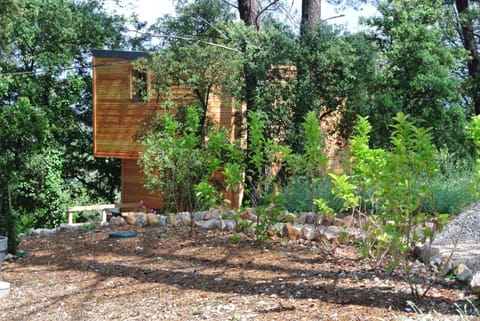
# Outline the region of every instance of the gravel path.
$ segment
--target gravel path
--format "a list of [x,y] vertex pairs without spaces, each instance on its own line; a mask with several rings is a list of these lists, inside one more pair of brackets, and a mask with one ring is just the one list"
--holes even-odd
[[466,209],[454,219],[446,225],[441,233],[436,238],[433,243],[433,247],[438,248],[441,255],[449,255],[455,247],[451,262],[455,265],[459,263],[465,263],[474,273],[480,270],[480,202]]

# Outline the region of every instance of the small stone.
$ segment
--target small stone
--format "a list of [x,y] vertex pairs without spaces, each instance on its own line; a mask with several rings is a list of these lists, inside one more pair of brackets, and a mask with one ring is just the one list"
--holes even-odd
[[454,272],[456,279],[463,283],[467,283],[472,280],[473,274],[473,273],[465,264],[461,263],[456,267],[455,266]]
[[136,246],[136,247],[135,251],[138,252],[140,252],[144,250],[144,248],[140,246]]
[[471,281],[470,284],[472,291],[477,294],[480,294],[480,272],[476,272],[473,276]]
[[147,219],[147,215],[144,213],[141,212],[136,215],[136,222],[135,224],[140,227],[144,227],[148,225]]

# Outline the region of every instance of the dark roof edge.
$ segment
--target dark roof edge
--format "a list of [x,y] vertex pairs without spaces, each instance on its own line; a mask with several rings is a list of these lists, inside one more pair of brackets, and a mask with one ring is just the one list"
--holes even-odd
[[147,57],[151,54],[149,52],[137,51],[125,51],[113,50],[93,49],[92,53],[94,57],[111,58],[115,58],[130,59],[134,60],[143,57]]

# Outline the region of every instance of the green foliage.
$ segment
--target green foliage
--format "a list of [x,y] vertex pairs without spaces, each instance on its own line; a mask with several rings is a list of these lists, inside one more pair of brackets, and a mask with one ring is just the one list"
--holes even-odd
[[117,47],[124,41],[121,31],[125,22],[123,18],[106,13],[102,1],[35,0],[3,1],[0,11],[9,15],[0,17],[1,33],[0,71],[11,75],[0,77],[0,111],[2,124],[0,145],[9,145],[0,157],[0,179],[2,184],[0,210],[2,218],[9,217],[7,224],[0,224],[13,232],[17,229],[21,231],[34,227],[58,225],[64,216],[66,207],[80,200],[89,203],[108,197],[112,202],[119,185],[119,162],[110,160],[95,160],[92,155],[90,53],[92,48]]
[[451,71],[458,70],[458,63],[464,55],[463,51],[443,41],[448,23],[448,19],[452,19],[451,12],[442,2],[407,0],[382,1],[377,8],[381,14],[369,20],[369,25],[375,28],[374,36],[381,52],[376,80],[373,82],[376,94],[373,98],[374,108],[369,112],[374,129],[373,143],[377,146],[388,146],[391,142],[387,140],[393,129],[387,125],[397,112],[412,115],[421,127],[431,127],[432,140],[439,149],[445,147],[452,151],[465,152],[465,137],[462,130],[466,123],[465,110],[461,108],[460,78]]
[[333,130],[340,132],[346,139],[351,133],[352,125],[357,114],[367,114],[370,104],[370,87],[374,78],[376,52],[370,41],[362,34],[350,34],[341,29],[335,28],[325,23],[303,36],[296,51],[297,79],[297,84],[295,92],[295,107],[293,111],[294,129],[288,141],[293,145],[296,152],[301,150],[304,134],[300,125],[308,111],[317,110],[319,114],[318,118],[322,120],[327,116],[337,111],[341,112],[342,116],[340,123]]
[[427,215],[423,207],[424,201],[432,198],[431,180],[436,173],[436,167],[434,159],[435,153],[428,130],[417,127],[406,115],[399,113],[394,119],[396,123],[392,125],[394,129],[391,139],[393,147],[387,155],[387,164],[385,168],[385,175],[380,182],[381,192],[381,200],[383,209],[378,218],[388,223],[382,226],[383,233],[379,239],[378,247],[390,252],[393,258],[393,264],[397,264],[406,258],[407,251],[415,245],[420,236],[417,227],[426,220]]
[[[198,129],[200,125],[198,108],[192,105],[187,107],[184,112],[179,112],[175,115],[167,112],[157,118],[157,129],[149,132],[142,141],[146,148],[139,161],[146,178],[144,184],[151,191],[162,195],[165,209],[180,212],[185,210],[192,212],[196,209],[204,208],[208,209],[220,201],[219,191],[222,187],[222,184],[214,180],[214,174],[220,171],[223,166],[229,162],[235,162],[238,155],[235,147],[229,141],[226,131],[211,127],[207,135],[207,139],[200,135]],[[237,165],[228,165],[227,168],[231,169]]]
[[190,89],[192,94],[185,98],[194,99],[195,103],[203,109],[200,115],[200,130],[206,131],[209,122],[206,114],[208,105],[214,93],[225,98],[236,96],[241,85],[240,65],[241,57],[238,50],[230,47],[229,29],[232,24],[232,15],[228,13],[225,3],[218,0],[203,0],[177,8],[177,17],[166,16],[159,20],[151,29],[154,34],[173,35],[169,38],[166,38],[147,63],[138,68],[148,70],[151,76],[151,95],[158,95],[164,107],[168,108],[178,102],[181,97],[172,95],[172,85],[184,85]]
[[[330,174],[333,186],[332,191],[334,195],[344,201],[342,209],[349,209],[353,211],[366,212],[366,204],[370,205],[371,211],[369,217],[372,223],[367,226],[367,236],[361,248],[363,254],[374,258],[377,263],[381,263],[387,253],[393,259],[389,267],[394,268],[401,262],[406,262],[409,250],[419,241],[433,240],[433,232],[419,226],[429,218],[436,218],[440,226],[444,217],[426,211],[425,207],[426,201],[431,201],[433,196],[431,183],[437,172],[435,161],[436,151],[431,141],[429,130],[418,127],[406,114],[398,113],[394,119],[390,150],[370,149],[369,144],[370,125],[366,118],[359,117],[351,143],[351,150],[352,162],[350,175],[344,174],[340,175]],[[408,264],[404,264],[408,274]]]
[[314,204],[318,198],[326,201],[329,207],[333,208],[336,213],[340,212],[341,206],[341,201],[335,199],[332,193],[332,184],[328,176],[317,178],[313,187],[314,191],[311,190],[312,186],[310,181],[306,179],[304,175],[296,175],[289,177],[287,185],[282,187],[281,192],[285,205],[285,209],[291,212],[299,213],[300,212],[307,212],[312,210],[312,202],[311,195],[315,195]]
[[436,153],[435,159],[438,169],[438,174],[432,180],[431,189],[432,187],[433,198],[432,202],[427,201],[425,205],[426,211],[430,213],[442,213],[459,214],[465,208],[476,202],[475,196],[475,192],[471,191],[469,187],[472,183],[472,179],[474,172],[474,160],[468,156],[464,156],[460,157],[445,150],[441,150]]
[[16,220],[18,215],[15,211],[17,196],[16,191],[22,182],[23,176],[28,169],[28,165],[33,158],[41,149],[48,135],[48,123],[43,112],[31,105],[29,99],[19,99],[18,105],[4,105],[0,110],[0,148],[2,152],[0,155],[0,168],[3,172],[0,176],[0,220],[2,220],[0,234],[7,234],[9,241],[9,252],[16,253]]
[[271,226],[278,222],[282,201],[281,195],[277,195],[275,190],[276,180],[276,172],[283,164],[287,163],[291,155],[291,150],[286,146],[276,144],[270,139],[266,139],[263,132],[265,127],[265,123],[262,118],[263,114],[259,112],[250,113],[249,136],[251,153],[248,156],[247,162],[248,162],[246,179],[247,189],[247,193],[250,197],[251,203],[256,207],[257,213],[257,221],[253,227],[255,232],[255,240],[260,243],[269,237],[268,231]]
[[204,180],[200,182],[194,186],[195,198],[198,204],[198,208],[207,209],[215,207],[221,201],[219,191],[214,188],[209,182]]
[[[351,177],[345,174],[338,175],[333,173],[329,173],[333,185],[332,192],[335,196],[337,198],[343,199],[343,204],[341,210],[353,209],[357,208],[359,204],[360,198],[355,192],[357,188],[357,186],[351,183],[350,180]],[[318,201],[315,203],[318,205]]]
[[478,200],[480,195],[480,116],[479,115],[472,117],[471,122],[467,129],[469,134],[468,136],[474,143],[477,148],[476,150],[477,156],[476,162],[475,166],[474,179],[472,186],[473,191],[475,196],[475,199]]

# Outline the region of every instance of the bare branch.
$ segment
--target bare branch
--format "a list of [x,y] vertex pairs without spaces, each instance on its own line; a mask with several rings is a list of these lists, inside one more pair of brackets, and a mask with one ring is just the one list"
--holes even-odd
[[200,16],[197,17],[209,26],[215,30],[225,39],[230,40],[230,36],[229,38],[228,35],[227,35],[222,31],[213,25],[208,21],[202,17]]
[[333,16],[325,19],[323,20],[326,21],[331,20],[344,17],[346,16],[344,14],[340,14],[340,15]]
[[202,40],[186,37],[179,36],[173,35],[150,35],[151,37],[162,38],[167,38],[178,39],[199,43],[204,44],[210,46],[217,47],[223,49],[228,50],[239,53],[243,52],[235,48],[229,47],[225,45],[210,42]]
[[259,20],[261,16],[264,12],[265,12],[271,7],[280,1],[281,0],[274,0],[267,5],[261,10],[260,10],[258,14],[255,18],[255,23],[258,27],[260,24]]
[[265,12],[271,7],[279,2],[281,0],[275,0],[271,2],[267,5],[266,7],[259,12],[258,16],[260,16]]

